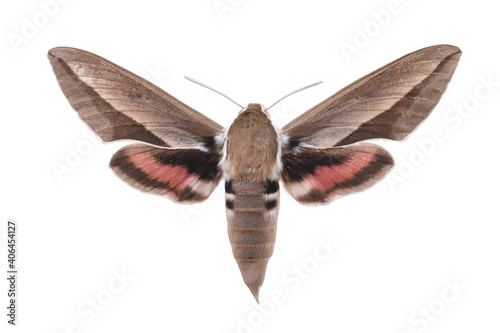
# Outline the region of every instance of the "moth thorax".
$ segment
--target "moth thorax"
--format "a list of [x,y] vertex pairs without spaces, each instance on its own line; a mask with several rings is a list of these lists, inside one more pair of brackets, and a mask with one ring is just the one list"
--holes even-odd
[[277,179],[277,165],[279,149],[278,142],[278,135],[264,108],[259,104],[249,104],[249,106],[241,111],[230,127],[227,133],[227,145],[226,158],[224,162],[224,170],[227,176],[236,179],[258,180]]

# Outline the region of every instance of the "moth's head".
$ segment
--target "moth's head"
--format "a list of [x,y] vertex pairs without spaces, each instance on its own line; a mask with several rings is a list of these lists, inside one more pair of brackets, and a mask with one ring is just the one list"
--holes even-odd
[[248,106],[240,111],[239,114],[240,115],[244,113],[248,113],[259,114],[263,113],[269,118],[270,116],[267,110],[262,104],[254,103],[249,103]]

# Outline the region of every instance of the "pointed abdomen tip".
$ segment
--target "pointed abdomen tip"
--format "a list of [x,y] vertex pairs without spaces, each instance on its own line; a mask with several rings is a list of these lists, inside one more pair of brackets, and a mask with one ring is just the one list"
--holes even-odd
[[261,285],[253,284],[247,284],[247,285],[251,292],[258,304],[259,303],[260,305],[259,298],[259,293]]

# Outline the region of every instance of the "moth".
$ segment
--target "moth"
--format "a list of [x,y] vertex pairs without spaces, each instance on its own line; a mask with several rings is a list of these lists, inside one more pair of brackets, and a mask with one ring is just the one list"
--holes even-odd
[[280,129],[271,122],[269,112],[263,105],[254,103],[242,108],[230,126],[225,128],[144,79],[97,55],[78,49],[63,47],[51,49],[48,56],[61,90],[80,117],[103,141],[132,140],[139,142],[122,147],[111,158],[110,167],[125,182],[142,191],[164,196],[176,202],[193,203],[207,199],[221,180],[225,180],[225,193],[229,240],[244,281],[257,301],[269,260],[273,253],[275,243],[280,196],[280,180],[291,196],[302,204],[326,204],[339,197],[363,190],[373,185],[388,173],[394,163],[390,154],[382,147],[365,141],[373,139],[403,140],[430,114],[443,94],[454,72],[461,54],[460,48],[449,45],[437,45],[412,52],[361,78],[310,109]]

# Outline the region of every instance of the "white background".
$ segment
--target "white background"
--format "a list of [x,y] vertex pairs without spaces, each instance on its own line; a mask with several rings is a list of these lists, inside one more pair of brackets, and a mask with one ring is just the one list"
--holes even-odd
[[[150,1],[32,0],[3,2],[0,9],[2,36],[0,71],[2,96],[1,155],[0,263],[6,272],[5,230],[8,218],[18,221],[19,306],[17,327],[6,324],[7,280],[0,282],[1,331],[15,332],[371,332],[494,332],[499,330],[500,296],[498,186],[498,137],[500,80],[498,35],[500,23],[492,1],[478,0],[462,5],[457,1],[284,1],[245,0]],[[369,190],[321,207],[302,207],[283,191],[276,250],[270,262],[261,295],[264,306],[260,311],[240,276],[227,237],[223,193],[221,186],[206,203],[193,206],[177,205],[167,199],[138,192],[115,177],[107,165],[112,154],[125,143],[102,144],[77,116],[60,91],[45,55],[55,46],[72,46],[94,52],[148,79],[222,125],[227,127],[240,109],[226,99],[181,78],[187,74],[222,91],[240,103],[259,102],[267,106],[289,91],[322,79],[324,84],[288,98],[270,110],[274,120],[281,126],[352,81],[413,50],[441,43],[457,45],[464,52],[448,90],[430,117],[404,142],[381,142],[394,156],[398,164],[387,178]],[[340,244],[331,254],[319,249],[319,239]],[[123,272],[131,278],[125,283],[116,282],[114,276]],[[341,50],[349,45],[357,50],[349,56]],[[68,168],[58,174],[54,168],[63,165]],[[309,273],[292,273],[293,266]],[[95,309],[88,303],[97,298]],[[230,7],[217,10],[214,5]]]

